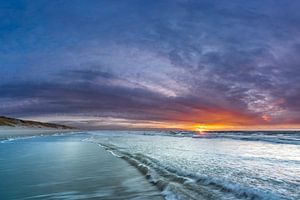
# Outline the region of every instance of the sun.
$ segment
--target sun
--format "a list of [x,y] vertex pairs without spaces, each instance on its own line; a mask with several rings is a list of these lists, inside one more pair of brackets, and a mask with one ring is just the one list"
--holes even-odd
[[204,125],[198,125],[196,128],[197,134],[203,134],[206,132],[204,131],[208,131],[207,130]]
[[197,134],[201,135],[204,134],[205,134],[206,129],[202,128],[198,128],[197,130]]
[[202,128],[198,128],[197,131],[202,132],[206,131],[206,129]]

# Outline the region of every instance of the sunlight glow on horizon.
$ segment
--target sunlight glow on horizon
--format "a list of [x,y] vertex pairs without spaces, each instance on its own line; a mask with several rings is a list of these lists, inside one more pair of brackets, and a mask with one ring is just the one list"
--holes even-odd
[[91,126],[93,130],[100,129],[113,129],[136,130],[150,129],[157,130],[183,130],[199,132],[199,133],[209,131],[235,131],[272,130],[299,130],[300,128],[298,125],[289,124],[277,125],[236,125],[231,123],[225,124],[215,124],[186,122],[174,121],[168,121],[164,122],[145,120],[132,120],[121,118],[106,117],[84,116],[60,116],[55,115],[51,116],[46,116],[32,117],[22,118],[22,119],[63,124],[76,127],[77,128],[90,129],[85,125]]

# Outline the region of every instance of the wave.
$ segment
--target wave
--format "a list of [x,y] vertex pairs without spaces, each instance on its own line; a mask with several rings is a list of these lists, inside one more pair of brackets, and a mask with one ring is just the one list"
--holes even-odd
[[83,134],[83,132],[62,132],[64,133],[59,132],[58,133],[50,134],[43,134],[29,135],[8,137],[0,138],[0,143],[6,143],[13,142],[19,140],[23,140],[35,138],[40,137],[49,137],[47,136],[54,137],[66,136],[68,135]]
[[120,158],[122,158],[122,156],[115,153],[114,151],[110,150],[104,146],[100,144],[97,145],[103,148],[105,148],[105,150],[112,154],[114,156]]
[[272,143],[281,144],[285,144],[300,145],[300,140],[296,139],[280,138],[273,138],[257,137],[245,137],[241,138],[233,137],[225,137],[227,138],[240,140],[251,141],[258,141]]
[[285,199],[284,197],[280,196],[253,188],[242,186],[228,181],[206,176],[201,176],[168,166],[166,166],[158,160],[139,153],[133,154],[123,151],[112,145],[98,144],[98,145],[111,153],[115,156],[123,159],[135,167],[154,185],[159,189],[167,200],[180,199],[231,199],[254,199],[252,200],[261,199]]
[[254,141],[271,143],[278,144],[283,144],[300,145],[300,131],[284,131],[286,132],[280,131],[225,131],[205,132],[201,135],[197,135],[197,132],[191,131],[131,131],[127,134],[134,135],[159,136],[172,137],[186,138],[205,139],[227,139],[247,141]]
[[44,136],[42,135],[39,135],[35,136],[20,136],[12,137],[4,138],[0,140],[0,143],[6,143],[13,142],[17,140],[21,140],[30,139],[40,136]]
[[238,140],[249,141],[254,141],[271,143],[280,144],[285,144],[300,145],[300,139],[296,138],[280,137],[273,137],[255,136],[243,136],[237,135],[239,136],[233,135],[209,135],[205,136],[197,137],[198,138],[215,139],[217,138],[228,139]]
[[[165,137],[167,135],[175,137],[191,137],[199,139],[219,139],[217,138],[226,139],[240,140],[247,141],[255,141],[272,143],[281,144],[285,144],[300,145],[300,133],[298,132],[245,132],[247,131],[241,132],[206,132],[201,135],[198,135],[194,132],[178,132],[172,131],[165,134],[164,133]],[[162,135],[164,134],[159,134]]]

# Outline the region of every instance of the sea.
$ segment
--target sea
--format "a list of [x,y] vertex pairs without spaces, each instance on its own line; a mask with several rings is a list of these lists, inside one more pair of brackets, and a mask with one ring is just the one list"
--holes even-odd
[[48,136],[38,136],[14,138],[5,138],[0,141],[0,199],[165,199],[169,200],[202,199],[248,199],[252,200],[259,199],[266,200],[273,199],[300,200],[300,132],[294,131],[280,131],[266,132],[262,131],[242,132],[205,132],[198,134],[193,132],[171,131],[89,131]]

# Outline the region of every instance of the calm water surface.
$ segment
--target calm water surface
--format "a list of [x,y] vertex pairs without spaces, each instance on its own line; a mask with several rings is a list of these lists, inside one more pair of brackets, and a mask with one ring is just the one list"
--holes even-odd
[[0,199],[6,200],[15,199],[162,199],[160,192],[143,177],[138,170],[128,164],[127,162],[112,155],[95,144],[80,142],[85,136],[80,135],[78,136],[74,135],[72,136],[58,136],[42,137],[4,141],[0,145]]

